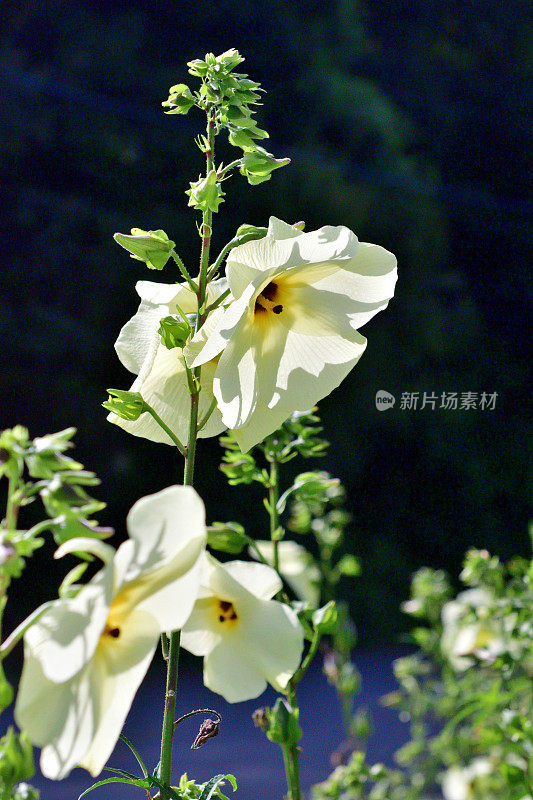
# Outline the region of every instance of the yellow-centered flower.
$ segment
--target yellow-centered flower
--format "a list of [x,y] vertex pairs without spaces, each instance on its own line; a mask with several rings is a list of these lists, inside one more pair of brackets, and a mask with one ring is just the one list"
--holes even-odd
[[357,362],[366,347],[366,339],[356,331],[389,303],[393,295],[397,274],[395,256],[380,246],[358,242],[357,237],[346,227],[326,227],[307,233],[271,217],[267,237],[243,244],[232,250],[227,260],[227,277],[234,301],[214,316],[211,329],[207,334],[195,336],[183,352],[190,367],[210,363],[218,357],[213,379],[213,390],[224,422],[233,432],[242,450],[246,451],[274,431],[295,411],[304,411],[328,394],[342,381]]
[[131,509],[127,522],[130,538],[115,552],[111,546],[93,539],[72,539],[57,550],[58,557],[77,550],[92,552],[104,561],[104,567],[73,597],[63,597],[54,602],[24,635],[24,665],[15,711],[16,722],[42,750],[40,763],[43,774],[52,779],[64,778],[78,764],[95,776],[100,773],[115,745],[138,687],[145,675],[162,633],[180,628],[188,617],[196,599],[200,583],[201,556],[205,547],[205,513],[202,501],[191,487],[172,486],[158,493],[141,499]]

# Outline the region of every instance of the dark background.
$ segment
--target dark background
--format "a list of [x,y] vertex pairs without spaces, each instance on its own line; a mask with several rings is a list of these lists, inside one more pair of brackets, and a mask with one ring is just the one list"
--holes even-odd
[[[107,386],[128,388],[132,380],[112,351],[119,329],[138,307],[133,285],[137,279],[175,280],[171,266],[160,276],[149,272],[113,243],[112,233],[136,227],[165,229],[188,264],[199,257],[194,215],[183,192],[203,167],[192,139],[205,125],[200,115],[165,117],[160,106],[171,84],[195,81],[186,73],[185,61],[235,46],[247,57],[242,69],[268,90],[258,123],[272,133],[269,148],[278,156],[291,156],[292,164],[255,189],[238,175],[224,185],[228,196],[215,221],[214,252],[218,252],[242,221],[265,225],[271,213],[291,222],[305,219],[308,231],[325,224],[346,224],[363,240],[384,244],[398,256],[400,275],[395,300],[363,330],[369,341],[367,352],[342,387],[320,405],[331,450],[322,465],[345,482],[354,519],[347,547],[361,558],[363,574],[350,596],[362,643],[395,641],[407,625],[397,609],[407,594],[410,572],[423,563],[457,572],[466,547],[483,546],[505,557],[527,551],[528,313],[532,203],[526,190],[530,164],[528,93],[531,75],[530,31],[519,0],[505,3],[371,0],[365,3],[273,0],[184,4],[156,2],[7,2],[3,4],[0,43],[0,148],[2,267],[0,286],[0,426],[25,423],[33,436],[76,425],[78,458],[103,478],[97,495],[109,503],[99,520],[117,528],[117,542],[125,535],[124,517],[136,499],[181,479],[171,448],[137,439],[108,424],[101,406]],[[216,471],[221,452],[216,438],[200,443],[196,484],[206,503],[209,519],[251,519],[249,493],[230,488]],[[498,392],[494,411],[400,410],[401,392]],[[53,571],[46,580],[30,565],[23,580],[13,586],[14,618],[55,591]],[[393,410],[377,412],[373,396],[383,388],[398,398]],[[267,519],[249,532],[265,537]]]

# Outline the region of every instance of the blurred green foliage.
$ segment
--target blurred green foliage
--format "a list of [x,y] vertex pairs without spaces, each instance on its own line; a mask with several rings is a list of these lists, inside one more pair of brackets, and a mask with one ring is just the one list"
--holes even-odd
[[[34,435],[74,424],[79,428],[79,452],[102,477],[109,506],[107,522],[118,528],[135,499],[177,479],[171,450],[111,429],[99,408],[107,386],[124,385],[125,376],[112,350],[118,331],[136,309],[135,280],[153,278],[141,262],[125,258],[111,237],[119,229],[166,230],[187,264],[197,260],[199,242],[184,192],[199,173],[202,156],[191,143],[202,127],[195,114],[166,116],[160,107],[169,87],[187,79],[185,61],[235,46],[246,56],[245,70],[267,90],[267,103],[257,111],[258,123],[272,132],[272,150],[291,157],[292,164],[252,191],[237,179],[225,182],[225,198],[214,233],[215,250],[229,240],[243,219],[265,226],[269,213],[312,229],[324,224],[347,224],[364,240],[379,242],[397,254],[401,276],[391,308],[365,328],[370,347],[348,381],[321,405],[326,434],[333,444],[325,468],[343,478],[355,524],[362,575],[351,595],[363,640],[395,637],[406,624],[395,609],[407,590],[407,575],[422,562],[455,570],[467,545],[486,546],[505,557],[526,548],[528,363],[524,346],[531,208],[526,199],[528,153],[525,90],[531,74],[527,27],[518,0],[500,5],[370,0],[366,4],[340,0],[326,4],[315,0],[218,2],[198,8],[161,2],[46,2],[5,0],[0,38],[0,86],[5,99],[0,127],[0,176],[5,192],[0,214],[4,245],[0,302],[2,428],[22,421]],[[381,388],[393,392],[498,391],[494,412],[429,410],[376,412],[373,395]],[[212,479],[220,454],[216,440],[201,445],[198,485],[212,519],[248,517],[246,507],[235,500],[230,514]],[[162,281],[175,281],[178,270],[170,261],[161,274]],[[33,605],[35,588],[21,582]]]

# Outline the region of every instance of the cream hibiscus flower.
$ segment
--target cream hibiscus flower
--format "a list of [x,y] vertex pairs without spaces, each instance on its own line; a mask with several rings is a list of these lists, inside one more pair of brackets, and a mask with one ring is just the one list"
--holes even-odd
[[116,552],[108,545],[93,539],[73,539],[60,547],[57,556],[84,549],[103,559],[104,567],[73,597],[63,597],[52,603],[24,636],[24,666],[15,711],[16,722],[42,750],[40,763],[43,774],[52,779],[64,778],[78,764],[95,776],[100,773],[115,745],[137,689],[145,675],[162,632],[175,630],[184,624],[196,600],[200,583],[201,556],[205,545],[205,513],[202,501],[191,487],[172,486],[158,493],[141,499],[131,509],[127,521],[130,538]]
[[281,588],[281,581],[273,569],[263,564],[235,561],[222,564],[206,554],[199,597],[182,631],[181,638],[182,646],[194,654],[204,657],[204,683],[211,690],[220,694],[229,702],[238,702],[257,697],[266,687],[267,681],[283,690],[299,665],[303,646],[303,633],[295,612],[287,605],[271,599]]
[[274,431],[294,412],[308,409],[334,389],[355,365],[366,347],[366,339],[356,331],[385,306],[393,295],[397,274],[395,256],[380,246],[358,242],[357,237],[346,227],[326,227],[307,233],[271,217],[267,237],[243,244],[232,250],[227,261],[227,277],[234,301],[213,320],[213,328],[207,336],[196,336],[184,351],[189,366],[208,364],[220,357],[214,373],[213,389],[224,423],[232,430],[241,448],[244,452]]
[[[137,292],[142,300],[137,312],[123,327],[114,346],[122,364],[137,376],[131,388],[132,392],[139,392],[147,404],[151,406],[170,429],[182,442],[187,441],[190,409],[190,397],[182,352],[180,348],[166,349],[158,332],[163,317],[177,314],[178,305],[186,315],[197,312],[197,297],[186,284],[163,284],[147,281],[141,281],[136,284]],[[109,414],[108,420],[133,434],[157,442],[173,444],[170,438],[149,413],[145,412],[135,421],[126,420],[113,413]],[[207,412],[213,401],[212,385],[217,358],[204,363],[201,381],[202,387],[199,403],[199,419]],[[205,426],[198,433],[199,437],[217,436],[226,427],[221,418],[220,412],[215,408]],[[224,278],[211,283],[208,288],[208,302],[214,301],[228,286]],[[207,336],[213,324],[209,316],[200,333],[200,339]]]

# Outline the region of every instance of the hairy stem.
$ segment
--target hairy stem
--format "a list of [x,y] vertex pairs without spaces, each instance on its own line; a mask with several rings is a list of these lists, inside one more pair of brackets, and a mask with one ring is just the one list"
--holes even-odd
[[269,496],[270,518],[270,534],[273,545],[273,568],[279,573],[279,555],[277,535],[279,524],[279,516],[277,506],[279,498],[279,465],[274,452],[270,464]]
[[[284,758],[285,762],[288,788],[288,796],[289,800],[301,800],[301,794],[299,768],[299,754],[300,750],[297,743],[284,747]],[[295,690],[292,680],[288,683],[287,694],[287,698],[293,710],[297,712],[298,708]]]
[[[170,785],[171,779],[173,738],[181,631],[173,631],[169,636],[166,689],[161,744],[160,779],[163,784]],[[192,373],[192,379],[189,383],[190,393],[190,408],[188,441],[184,454],[185,460],[183,484],[193,486],[198,426],[198,413],[199,409],[201,368],[196,368]],[[197,296],[198,312],[196,322],[196,332],[200,328],[206,316],[200,314],[200,309],[205,307],[212,226],[212,212],[208,210],[203,213],[201,233],[202,239],[200,265]],[[207,133],[208,147],[206,153],[206,176],[212,170],[214,162],[214,148],[215,122],[213,113],[208,110]]]

